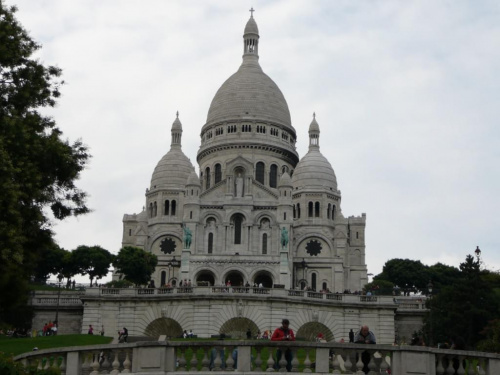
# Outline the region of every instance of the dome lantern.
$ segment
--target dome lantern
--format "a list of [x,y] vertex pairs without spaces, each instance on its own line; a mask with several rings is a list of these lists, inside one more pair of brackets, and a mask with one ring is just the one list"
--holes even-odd
[[257,25],[253,17],[253,13],[254,11],[253,6],[250,10],[251,16],[247,23],[245,27],[243,36],[244,40],[244,56],[254,56],[258,58],[258,49],[259,33]]
[[316,120],[315,115],[315,113],[313,113],[313,119],[310,125],[309,130],[309,150],[315,149],[319,150],[319,136],[320,132],[319,125]]
[[179,113],[177,110],[176,117],[176,118],[173,123],[171,129],[171,147],[172,147],[176,146],[181,147],[182,130],[182,125],[179,119]]

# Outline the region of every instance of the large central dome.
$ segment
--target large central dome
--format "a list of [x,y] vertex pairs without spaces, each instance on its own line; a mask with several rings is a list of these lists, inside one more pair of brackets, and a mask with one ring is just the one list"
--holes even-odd
[[245,27],[244,40],[244,49],[243,62],[237,72],[227,79],[217,92],[209,108],[207,119],[207,125],[228,121],[257,120],[273,123],[290,128],[295,132],[291,124],[290,112],[286,101],[281,91],[273,80],[263,72],[258,62],[258,29],[255,21],[252,16]]

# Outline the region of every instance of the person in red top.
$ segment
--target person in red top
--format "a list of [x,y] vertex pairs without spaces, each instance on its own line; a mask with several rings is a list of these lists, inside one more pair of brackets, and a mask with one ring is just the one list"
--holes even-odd
[[[282,326],[276,329],[271,337],[271,341],[295,341],[295,338],[293,330],[289,328],[289,319],[282,319]],[[287,362],[286,367],[287,371],[291,373],[292,365],[293,353],[289,348],[285,352],[285,358]],[[279,361],[281,360],[282,354],[281,348],[276,351],[276,356],[275,368],[279,371]]]

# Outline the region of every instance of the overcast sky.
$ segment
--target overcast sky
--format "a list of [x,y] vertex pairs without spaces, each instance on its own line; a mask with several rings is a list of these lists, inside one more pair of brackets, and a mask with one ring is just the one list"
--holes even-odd
[[178,110],[183,127],[183,151],[194,164],[209,106],[218,88],[241,64],[243,30],[253,5],[260,33],[259,52],[262,69],[278,84],[287,100],[296,134],[300,158],[307,152],[308,128],[314,111],[321,130],[320,147],[334,168],[342,195],[342,209],[344,216],[367,214],[366,253],[368,272],[378,274],[387,260],[394,258],[411,258],[430,265],[439,262],[456,266],[479,245],[486,268],[500,270],[499,212],[500,172],[500,2],[496,1],[241,1],[199,1],[7,0],[7,4],[19,6],[17,17],[35,40],[44,45],[38,56],[46,64],[62,67],[65,84],[57,108],[49,112],[71,142],[81,137],[93,156],[78,185],[90,194],[89,205],[94,212],[78,219],[68,219],[54,227],[59,244],[66,249],[98,244],[117,254],[121,243],[123,215],[141,212],[154,167],[170,147],[170,128]]

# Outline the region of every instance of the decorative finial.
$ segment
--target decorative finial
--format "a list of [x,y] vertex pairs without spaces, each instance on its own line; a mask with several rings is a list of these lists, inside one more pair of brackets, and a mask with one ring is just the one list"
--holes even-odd
[[177,119],[179,116],[179,111],[177,111],[176,113]]
[[254,11],[253,7],[249,10],[251,13],[251,18],[253,18],[253,13],[255,10]]
[[315,112],[313,112],[313,117],[315,120]]

